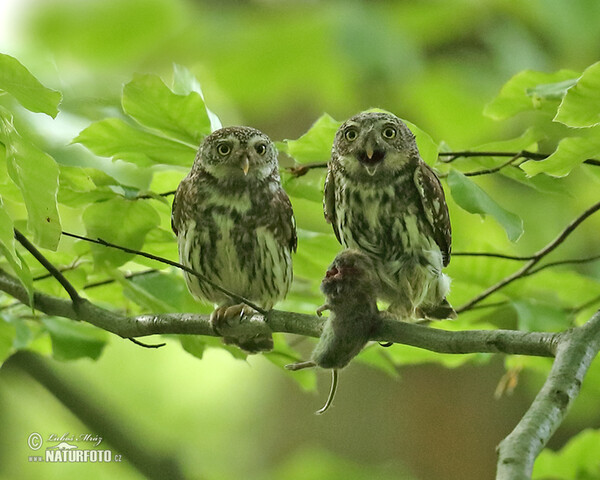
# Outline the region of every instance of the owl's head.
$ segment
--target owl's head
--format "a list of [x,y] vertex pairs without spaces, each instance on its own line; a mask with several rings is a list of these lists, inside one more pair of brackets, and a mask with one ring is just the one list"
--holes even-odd
[[336,159],[350,175],[358,177],[381,177],[392,176],[397,172],[405,167],[408,162],[416,159],[419,155],[414,135],[400,119],[392,114],[380,112],[362,112],[343,123],[336,133],[332,154],[332,158]]
[[277,171],[277,152],[273,143],[267,135],[254,128],[241,126],[227,127],[217,130],[205,138],[199,149],[196,161],[204,170],[219,180],[227,179],[232,180],[261,180],[266,178]]

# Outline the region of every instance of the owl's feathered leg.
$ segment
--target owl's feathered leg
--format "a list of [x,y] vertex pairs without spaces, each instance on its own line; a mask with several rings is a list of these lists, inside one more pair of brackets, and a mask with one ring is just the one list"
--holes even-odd
[[426,298],[418,309],[420,314],[423,318],[435,320],[452,319],[457,318],[457,313],[446,298],[450,288],[450,280],[448,276],[444,274],[439,274],[436,278],[435,282],[431,285]]
[[253,320],[256,315],[261,316],[257,311],[245,304],[238,304],[232,305],[226,304],[218,307],[211,313],[210,320],[213,330],[219,335],[223,337],[223,343],[230,345],[236,345],[248,353],[255,353],[273,350],[273,341],[270,329],[263,320],[264,327],[260,333],[256,333],[256,322]]

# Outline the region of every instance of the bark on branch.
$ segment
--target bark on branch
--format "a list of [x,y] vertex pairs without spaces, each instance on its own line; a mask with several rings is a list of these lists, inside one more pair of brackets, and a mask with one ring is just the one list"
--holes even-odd
[[576,397],[578,396],[583,379],[593,360],[600,349],[600,310],[584,325],[561,334],[557,345],[555,361],[548,378],[529,409],[515,428],[499,445],[498,452],[497,480],[522,480],[531,478],[534,461],[563,420]]
[[[381,320],[381,327],[373,335],[371,340],[409,345],[441,353],[465,354],[470,353],[501,353],[551,357],[555,354],[560,334],[541,332],[525,332],[509,330],[484,330],[448,331],[391,320],[385,317]],[[102,308],[85,299],[80,300],[76,309],[72,301],[52,296],[36,291],[33,297],[35,309],[47,314],[86,322],[125,338],[140,337],[156,334],[187,334],[217,336],[210,323],[209,315],[185,313],[148,314],[130,317]],[[275,332],[291,333],[304,336],[319,337],[325,320],[315,315],[272,310],[266,317],[258,313],[226,331],[226,335],[236,337]],[[27,305],[28,297],[25,287],[15,278],[5,272],[0,271],[0,289]]]

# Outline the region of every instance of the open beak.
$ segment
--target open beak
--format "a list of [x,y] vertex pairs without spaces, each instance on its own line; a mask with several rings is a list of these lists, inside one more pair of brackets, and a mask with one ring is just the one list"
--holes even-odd
[[366,143],[364,154],[366,158],[364,156],[362,162],[367,172],[372,177],[376,172],[380,163],[383,158],[383,152],[379,149],[377,144],[371,133],[370,133]]
[[242,163],[242,169],[244,173],[244,175],[247,175],[248,172],[250,167],[249,160],[250,159],[246,156],[244,156]]

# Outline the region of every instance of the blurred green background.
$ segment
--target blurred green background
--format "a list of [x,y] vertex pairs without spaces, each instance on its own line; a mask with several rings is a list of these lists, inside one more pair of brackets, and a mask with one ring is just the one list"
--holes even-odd
[[[600,55],[600,3],[595,0],[534,0],[526,2],[503,0],[356,1],[26,0],[2,0],[0,7],[0,51],[15,56],[45,84],[64,92],[59,132],[39,117],[39,130],[47,144],[67,142],[92,121],[111,116],[119,109],[122,85],[138,71],[170,78],[173,62],[187,66],[200,80],[208,106],[219,115],[224,125],[249,124],[264,131],[275,140],[300,137],[324,111],[339,121],[369,107],[381,107],[413,122],[454,151],[520,135],[531,122],[526,114],[501,123],[483,116],[483,109],[512,75],[526,68],[551,72],[566,67],[580,72]],[[52,362],[57,372],[102,407],[97,414],[123,427],[137,447],[175,458],[189,478],[232,479],[411,478],[428,480],[493,478],[496,445],[515,425],[543,380],[534,373],[525,373],[514,395],[496,400],[492,394],[504,372],[503,359],[451,369],[425,364],[402,367],[397,378],[355,362],[343,371],[335,407],[323,417],[313,416],[328,390],[329,374],[318,374],[318,394],[307,394],[260,356],[239,362],[222,350],[209,350],[201,361],[184,352],[175,341],[158,350],[145,350],[115,336],[98,361]],[[27,438],[31,432],[104,434],[86,427],[61,403],[9,361],[0,373],[0,474],[7,478],[143,478],[129,463],[105,465],[52,465],[28,463]],[[583,173],[577,171],[565,180],[577,194],[549,205],[529,191],[517,190],[493,179],[482,179],[481,185],[535,227],[517,246],[526,254],[542,246],[597,196],[598,186],[577,190]],[[550,444],[559,448],[569,436],[586,426],[600,427],[600,414],[589,410],[590,402],[580,401]],[[584,252],[597,232],[598,223],[583,226],[581,239],[565,247],[573,254]],[[468,250],[471,231],[457,231],[454,250]]]

